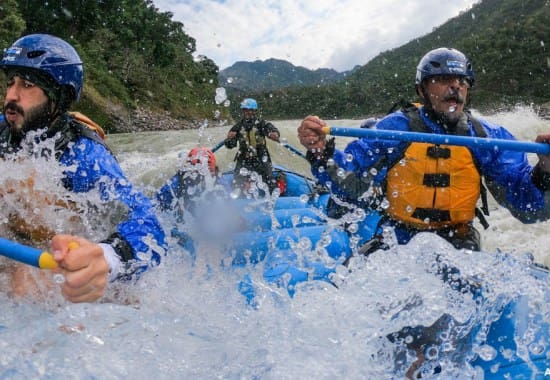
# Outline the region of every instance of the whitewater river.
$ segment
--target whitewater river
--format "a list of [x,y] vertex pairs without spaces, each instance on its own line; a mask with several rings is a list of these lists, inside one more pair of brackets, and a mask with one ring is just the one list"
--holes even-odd
[[[475,314],[481,324],[489,319],[490,310],[480,309],[469,293],[459,294],[445,286],[428,270],[436,255],[445,258],[464,274],[478,279],[487,291],[488,301],[514,298],[519,295],[531,295],[538,311],[550,315],[544,293],[550,284],[535,281],[524,272],[531,254],[537,262],[550,264],[550,225],[546,222],[534,225],[522,225],[492,202],[489,229],[482,232],[484,253],[459,252],[432,235],[420,236],[409,244],[371,255],[369,260],[351,261],[351,272],[340,267],[334,280],[338,288],[323,282],[305,283],[292,300],[285,291],[263,281],[261,264],[254,268],[227,269],[219,265],[228,255],[208,246],[198,247],[195,262],[174,238],[169,239],[169,253],[160,266],[145,274],[136,285],[122,285],[116,290],[128,300],[88,304],[67,304],[54,289],[42,289],[40,300],[15,300],[0,294],[0,379],[215,379],[380,379],[403,378],[403,371],[395,368],[387,335],[406,326],[431,325],[444,312],[463,323]],[[130,179],[149,195],[171,176],[188,151],[196,145],[213,146],[225,137],[230,125],[220,125],[197,130],[109,135],[108,141]],[[514,111],[485,117],[506,126],[521,140],[532,141],[537,132],[550,131],[550,121],[540,119],[530,108],[519,108]],[[308,175],[308,164],[281,145],[269,143],[273,161]],[[481,374],[466,364],[458,368],[445,364],[440,379],[479,379]],[[257,307],[250,307],[236,288],[247,273],[257,287]],[[297,120],[274,122],[290,145],[301,149],[296,137]],[[234,152],[222,148],[217,153],[220,169],[231,168]],[[360,120],[338,120],[331,123],[336,126],[359,126]],[[178,225],[169,217],[158,214],[167,231]],[[70,223],[64,224],[58,210],[56,218],[57,227],[75,228]],[[338,138],[338,146],[345,146],[346,139]],[[38,185],[41,173],[34,173]],[[1,173],[0,180],[5,180],[7,173]]]

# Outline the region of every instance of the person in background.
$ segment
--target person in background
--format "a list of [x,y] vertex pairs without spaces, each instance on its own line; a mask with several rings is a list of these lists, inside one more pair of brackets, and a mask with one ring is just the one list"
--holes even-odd
[[267,146],[266,137],[279,143],[280,133],[276,127],[271,123],[257,117],[258,104],[255,99],[247,98],[241,102],[240,107],[242,114],[242,119],[229,130],[225,142],[225,146],[229,149],[235,148],[239,144],[238,151],[235,157],[235,183],[237,187],[242,189],[251,179],[252,172],[256,172],[267,185],[270,192],[277,186],[276,181],[273,176],[273,171],[271,159]]
[[[539,161],[534,167],[530,165],[524,152],[497,150],[485,150],[458,146],[361,138],[350,142],[343,151],[336,149],[334,139],[327,140],[323,128],[326,122],[315,116],[307,116],[297,130],[300,141],[307,149],[307,158],[311,164],[312,172],[322,183],[330,183],[333,192],[348,201],[357,201],[372,187],[390,203],[385,210],[385,224],[393,227],[399,244],[405,244],[418,232],[427,231],[435,233],[452,243],[457,248],[481,250],[480,234],[473,225],[476,214],[485,227],[487,222],[476,205],[479,198],[484,202],[483,209],[487,215],[485,188],[489,190],[499,204],[509,209],[512,215],[524,223],[533,223],[550,218],[550,155],[539,155]],[[451,48],[438,48],[427,53],[418,64],[415,82],[416,91],[424,105],[419,107],[412,105],[387,115],[376,123],[376,129],[408,131],[507,139],[515,139],[511,133],[503,127],[472,116],[465,108],[469,92],[475,81],[472,63],[462,52]],[[550,132],[536,137],[536,143],[550,143]],[[346,175],[337,175],[338,168],[345,169]]]
[[[68,112],[69,108],[79,100],[83,85],[83,65],[77,52],[69,43],[55,36],[44,34],[32,34],[20,38],[4,51],[0,66],[5,74],[7,82],[3,115],[5,119],[0,125],[0,155],[5,163],[9,160],[26,160],[33,163],[39,157],[47,161],[49,165],[60,165],[64,176],[60,179],[64,188],[73,193],[86,193],[94,190],[99,192],[102,202],[122,209],[119,222],[110,235],[97,243],[80,236],[49,233],[53,255],[59,267],[53,270],[64,276],[65,281],[60,285],[63,296],[71,302],[90,302],[98,300],[104,295],[110,282],[133,278],[151,266],[157,265],[165,252],[165,234],[156,217],[151,201],[134,187],[125,176],[116,159],[103,140],[103,132],[99,126],[82,114]],[[32,178],[27,181],[21,181],[20,186],[10,190],[26,196],[38,197],[42,195],[37,189],[32,188]],[[51,140],[53,151],[45,147]],[[0,195],[5,197],[7,189],[2,189]],[[26,284],[18,283],[19,288],[25,289]]]
[[156,198],[157,207],[162,211],[173,210],[181,216],[184,210],[194,211],[195,201],[206,189],[210,180],[211,189],[219,175],[219,170],[217,166],[215,154],[210,149],[202,147],[197,147],[190,150],[183,166],[168,180],[166,184],[157,191]]

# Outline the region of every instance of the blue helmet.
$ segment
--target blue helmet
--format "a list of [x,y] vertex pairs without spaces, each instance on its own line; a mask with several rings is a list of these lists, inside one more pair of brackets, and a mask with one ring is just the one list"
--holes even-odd
[[415,83],[419,86],[424,80],[434,76],[443,75],[451,75],[465,77],[471,86],[473,86],[474,80],[474,74],[471,61],[461,52],[452,48],[438,48],[426,53],[417,66],[416,78]]
[[251,98],[246,98],[240,103],[240,107],[241,109],[256,110],[258,109],[258,104],[256,100]]
[[12,69],[16,70],[21,69],[31,72],[44,73],[57,85],[63,94],[62,99],[70,103],[79,99],[82,91],[83,81],[83,69],[82,62],[77,52],[70,44],[59,38],[51,35],[43,34],[32,34],[23,37],[14,42],[11,47],[5,50],[1,62],[0,60],[0,67],[7,73]]

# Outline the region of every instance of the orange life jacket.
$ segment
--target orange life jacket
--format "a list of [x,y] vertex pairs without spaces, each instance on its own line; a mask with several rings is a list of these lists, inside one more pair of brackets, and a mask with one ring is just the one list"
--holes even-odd
[[427,143],[411,143],[406,150],[402,159],[391,167],[386,178],[387,183],[386,194],[389,203],[388,214],[393,218],[419,229],[432,229],[463,224],[471,222],[476,214],[476,204],[481,192],[481,180],[479,172],[475,164],[472,154],[468,148],[459,146],[436,145]]
[[75,111],[76,112],[69,112],[70,115],[76,120],[85,125],[90,129],[96,132],[102,140],[106,140],[106,135],[103,129],[99,125],[89,118],[83,114],[79,112]]

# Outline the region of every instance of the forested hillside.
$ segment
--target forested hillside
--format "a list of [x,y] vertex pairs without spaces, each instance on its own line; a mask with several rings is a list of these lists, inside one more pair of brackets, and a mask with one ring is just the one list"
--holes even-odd
[[68,41],[76,48],[84,62],[85,72],[85,84],[82,102],[77,107],[82,110],[112,131],[116,126],[115,119],[120,119],[125,112],[139,107],[156,112],[167,111],[176,118],[189,120],[203,118],[212,118],[217,107],[214,100],[218,69],[215,63],[206,56],[194,61],[195,39],[184,32],[184,24],[172,20],[172,13],[158,11],[150,0],[92,0],[88,1],[40,0],[2,0],[0,4],[0,47],[5,48],[21,35],[38,32],[56,35]]
[[296,66],[287,61],[272,58],[263,61],[259,60],[252,62],[248,62],[240,61],[227,68],[220,71],[218,76],[220,84],[233,91],[270,91],[284,87],[299,86],[326,85],[344,79],[351,72],[338,72],[332,69],[324,69],[310,70],[300,66]]
[[421,57],[429,50],[443,46],[454,47],[469,55],[473,61],[476,74],[476,84],[471,93],[471,106],[480,109],[493,109],[519,103],[538,105],[550,102],[550,57],[548,45],[550,41],[550,2],[546,0],[483,0],[468,11],[450,20],[427,35],[414,40],[396,49],[382,53],[339,83],[323,87],[288,88],[266,93],[248,94],[258,98],[263,107],[263,115],[272,118],[300,118],[311,113],[335,118],[358,117],[374,114],[385,114],[399,98],[415,100],[414,81],[416,66]]
[[[38,32],[54,34],[67,40],[78,50],[85,63],[85,83],[83,99],[78,107],[112,132],[120,131],[119,124],[132,109],[169,115],[181,120],[211,119],[221,111],[221,118],[228,118],[230,110],[214,103],[219,70],[215,62],[204,56],[194,59],[195,39],[185,33],[183,23],[172,20],[171,12],[160,12],[150,0],[91,0],[87,1],[41,0],[1,0],[0,5],[0,47],[6,47],[21,35]],[[417,63],[426,52],[436,47],[447,46],[460,49],[472,58],[477,76],[471,99],[471,106],[479,109],[501,107],[520,102],[538,104],[550,103],[550,56],[548,50],[550,31],[550,2],[546,0],[482,0],[468,11],[450,20],[427,35],[418,38],[398,48],[382,53],[338,82],[326,85],[304,86],[308,80],[302,80],[299,85],[265,91],[251,91],[231,96],[231,110],[235,113],[242,96],[252,96],[259,100],[264,116],[271,118],[299,118],[312,113],[328,118],[359,117],[385,113],[399,99],[415,100],[414,77]],[[269,73],[261,72],[260,77],[269,76],[270,86],[286,80],[273,70]]]

